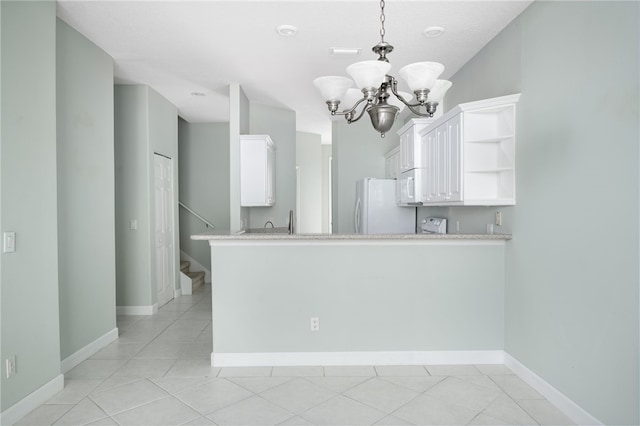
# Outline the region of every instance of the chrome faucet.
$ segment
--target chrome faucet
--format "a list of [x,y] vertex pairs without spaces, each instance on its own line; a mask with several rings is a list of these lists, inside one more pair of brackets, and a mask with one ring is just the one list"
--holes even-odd
[[288,232],[291,236],[294,232],[294,214],[293,210],[290,210],[289,215]]
[[275,227],[272,221],[270,220],[269,219],[266,223],[265,221],[264,228],[267,228],[267,224],[268,226],[270,223],[271,227],[271,228],[275,228]]

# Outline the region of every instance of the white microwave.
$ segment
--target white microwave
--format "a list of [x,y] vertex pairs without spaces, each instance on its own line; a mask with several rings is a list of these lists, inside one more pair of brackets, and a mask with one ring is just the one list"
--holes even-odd
[[413,206],[422,205],[421,199],[424,169],[419,168],[417,169],[412,169],[404,172],[398,177],[396,185],[396,201],[399,206]]

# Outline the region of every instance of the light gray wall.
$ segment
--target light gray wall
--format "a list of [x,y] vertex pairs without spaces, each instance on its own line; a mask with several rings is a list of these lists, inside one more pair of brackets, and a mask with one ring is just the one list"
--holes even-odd
[[321,233],[331,233],[331,199],[330,201],[331,193],[331,169],[330,164],[332,152],[332,146],[328,144],[321,144],[321,153],[322,195],[322,226]]
[[[153,156],[156,152],[174,159],[174,181],[175,185],[174,200],[174,247],[176,267],[174,289],[178,282],[179,238],[177,203],[179,198],[178,183],[177,136],[177,109],[149,87],[136,85],[115,85],[115,141],[116,243],[117,306],[152,306],[157,300],[155,261],[155,233],[153,174]],[[137,220],[137,230],[130,230],[130,220]]]
[[333,233],[355,233],[354,220],[356,181],[366,177],[385,178],[385,154],[399,143],[397,132],[403,124],[401,120],[396,120],[391,130],[387,132],[385,138],[381,138],[379,133],[373,129],[369,117],[363,117],[361,121],[353,124],[347,124],[345,120],[337,120],[332,122],[332,199]]
[[[306,245],[277,244],[253,246],[249,242],[240,246],[212,246],[213,280],[216,285],[216,295],[213,299],[213,310],[217,318],[213,331],[215,352],[225,353],[391,351],[482,350],[499,350],[503,348],[504,324],[504,245],[399,244],[395,245],[310,244]],[[320,317],[320,330],[313,333],[309,331],[309,317]],[[251,258],[251,269],[232,266],[246,263]]]
[[302,132],[297,132],[296,145],[296,164],[300,187],[298,191],[299,198],[298,202],[299,208],[297,215],[299,225],[298,230],[299,233],[322,233],[322,162],[321,139],[320,135]]
[[230,230],[237,231],[249,227],[250,215],[249,208],[244,207],[240,207],[240,185],[239,154],[240,134],[249,134],[250,128],[249,116],[250,112],[250,106],[249,101],[239,84],[235,83],[229,86],[230,119],[229,122],[229,164],[230,186]]
[[[229,138],[229,123],[189,123],[181,119],[179,121],[180,197],[181,201],[205,218],[219,229],[229,229],[230,225]],[[180,208],[180,248],[204,266],[210,270],[210,248],[205,242],[191,240],[189,236],[210,231],[203,223],[185,210]]]
[[[506,351],[605,424],[639,424],[639,361],[639,151],[638,146],[639,4],[635,2],[534,2],[523,14],[455,75],[446,105],[522,91],[518,105],[517,156],[517,204],[511,211],[514,237],[506,252]],[[593,226],[605,219],[610,226]]]
[[1,253],[0,272],[0,359],[4,360],[11,355],[17,356],[18,374],[9,379],[1,373],[0,411],[4,411],[60,374],[60,337],[59,322],[56,157],[56,19],[55,2],[4,2],[0,3],[1,76],[0,157],[0,227],[2,232],[16,231],[16,253]]
[[57,172],[58,194],[58,246],[61,358],[64,359],[116,327],[115,300],[114,162],[113,62],[110,57],[61,20],[57,20]]
[[272,220],[276,227],[288,226],[289,211],[296,209],[296,116],[294,111],[254,103],[250,103],[250,134],[269,134],[276,147],[276,174],[275,178],[276,194],[276,201],[273,207],[250,207],[250,221],[251,227],[263,227],[267,220]]

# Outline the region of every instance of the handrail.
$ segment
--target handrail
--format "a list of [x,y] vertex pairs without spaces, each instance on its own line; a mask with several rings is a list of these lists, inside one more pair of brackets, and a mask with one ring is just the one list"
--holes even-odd
[[208,227],[215,228],[215,226],[193,210],[180,201],[179,202],[179,206],[183,208],[193,215],[201,221]]

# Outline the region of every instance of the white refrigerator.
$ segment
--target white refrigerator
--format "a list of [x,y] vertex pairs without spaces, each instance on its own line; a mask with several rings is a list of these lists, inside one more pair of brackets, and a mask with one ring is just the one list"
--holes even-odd
[[396,204],[396,181],[392,179],[365,178],[356,182],[356,201],[354,217],[355,225],[355,232],[361,234],[412,234],[416,232],[416,207],[401,207]]

